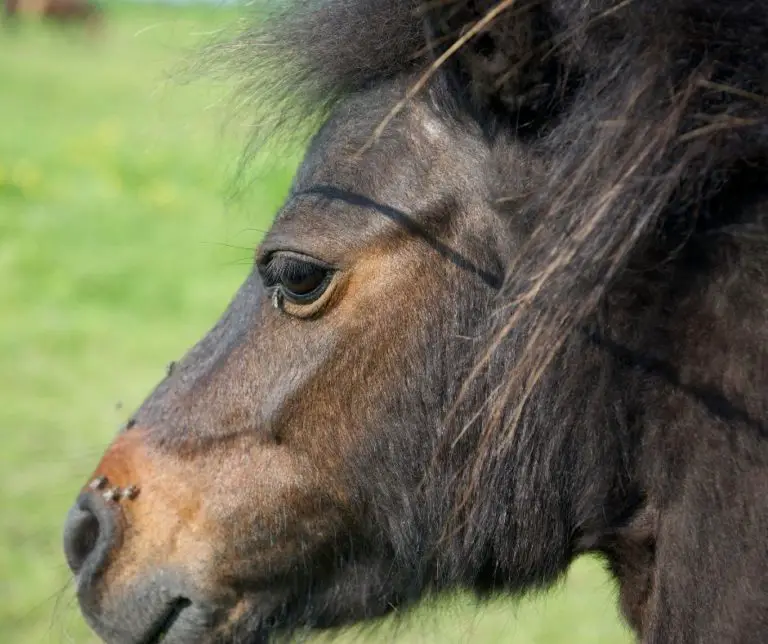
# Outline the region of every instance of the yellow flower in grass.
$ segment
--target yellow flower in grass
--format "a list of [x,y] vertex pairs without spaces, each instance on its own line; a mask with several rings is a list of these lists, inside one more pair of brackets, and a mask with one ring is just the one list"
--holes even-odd
[[174,186],[172,184],[164,182],[155,182],[147,188],[143,190],[141,196],[143,200],[155,208],[166,208],[177,202],[178,196]]
[[123,140],[123,127],[119,120],[112,118],[103,121],[99,123],[96,129],[95,137],[96,141],[101,147],[112,148],[116,147]]
[[68,164],[84,167],[90,167],[94,165],[93,153],[84,145],[82,143],[72,146],[68,152],[66,159]]
[[122,194],[125,190],[124,182],[122,177],[117,173],[109,173],[106,177],[105,181],[110,188],[113,194],[117,195]]
[[22,160],[17,163],[11,172],[11,183],[17,186],[23,192],[27,194],[34,192],[41,184],[42,180],[42,174],[37,166],[26,160]]

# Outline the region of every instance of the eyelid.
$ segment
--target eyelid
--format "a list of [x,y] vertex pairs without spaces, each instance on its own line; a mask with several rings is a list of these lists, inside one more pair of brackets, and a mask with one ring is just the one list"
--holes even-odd
[[323,269],[333,271],[337,270],[336,266],[304,252],[286,249],[274,248],[269,248],[265,249],[258,249],[255,262],[258,268],[267,266],[276,256],[280,256],[302,262],[311,263]]

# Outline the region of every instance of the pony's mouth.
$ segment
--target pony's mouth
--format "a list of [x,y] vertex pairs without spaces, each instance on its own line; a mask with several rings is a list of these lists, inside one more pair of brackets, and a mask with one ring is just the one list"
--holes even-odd
[[166,609],[149,627],[145,636],[141,638],[140,644],[158,644],[162,642],[171,642],[170,637],[175,626],[178,622],[183,612],[193,604],[189,599],[181,597],[171,602]]

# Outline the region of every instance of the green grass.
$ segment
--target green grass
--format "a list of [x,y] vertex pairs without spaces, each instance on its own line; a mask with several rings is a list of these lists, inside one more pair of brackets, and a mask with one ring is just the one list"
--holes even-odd
[[[0,474],[0,641],[14,644],[95,641],[79,618],[60,549],[60,524],[68,506],[121,421],[161,377],[166,363],[182,354],[215,321],[247,271],[253,247],[286,193],[293,158],[280,169],[264,169],[247,193],[234,200],[227,198],[243,142],[242,129],[235,119],[226,130],[228,88],[204,82],[187,85],[168,83],[166,77],[209,32],[236,19],[231,11],[118,6],[111,11],[105,33],[93,40],[77,33],[24,24],[12,32],[0,31]],[[350,632],[345,641],[594,643],[629,641],[614,610],[613,587],[594,562],[578,561],[564,587],[535,602],[496,601],[479,611],[463,599],[419,610],[394,630],[388,627]]]

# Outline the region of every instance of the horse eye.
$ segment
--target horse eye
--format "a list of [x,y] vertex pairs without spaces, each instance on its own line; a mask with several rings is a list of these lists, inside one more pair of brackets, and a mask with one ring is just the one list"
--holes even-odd
[[333,271],[328,267],[314,260],[293,254],[276,252],[269,257],[267,263],[259,268],[264,283],[267,288],[279,289],[280,294],[297,304],[305,304],[316,300],[321,296],[329,284]]

